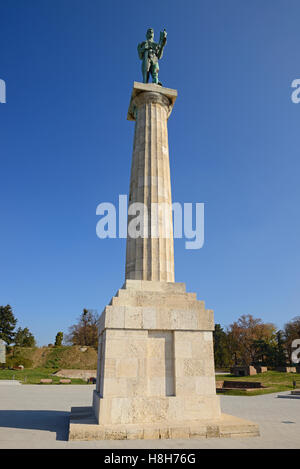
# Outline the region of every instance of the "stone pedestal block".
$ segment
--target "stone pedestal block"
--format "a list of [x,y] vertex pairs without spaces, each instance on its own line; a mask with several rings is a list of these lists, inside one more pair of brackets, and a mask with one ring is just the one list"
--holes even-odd
[[[212,333],[214,326],[213,311],[205,309],[204,301],[199,301],[194,293],[187,293],[183,283],[157,282],[134,280],[126,280],[123,288],[118,291],[102,314],[99,326],[99,341],[97,383],[94,393],[92,409],[84,410],[73,409],[70,428],[70,439],[94,439],[96,434],[98,439],[157,438],[188,438],[231,435],[230,429],[236,420],[225,420],[221,413],[219,398],[216,394]],[[253,423],[238,421],[238,435],[244,434],[251,436],[258,434],[258,428]]]
[[99,326],[98,377],[94,400],[95,415],[99,424],[124,424],[149,423],[165,421],[176,422],[183,420],[197,420],[200,412],[202,418],[218,418],[220,414],[219,398],[215,391],[212,332],[213,328],[213,314],[211,310],[206,310],[203,302],[197,300],[194,293],[186,293],[184,284],[161,282],[127,280],[123,288],[119,290],[109,306],[104,309]]

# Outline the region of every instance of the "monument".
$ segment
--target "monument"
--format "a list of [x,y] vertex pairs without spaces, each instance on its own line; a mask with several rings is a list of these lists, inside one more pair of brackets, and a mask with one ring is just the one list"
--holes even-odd
[[[187,292],[184,283],[176,283],[174,273],[174,255],[172,221],[172,207],[167,122],[172,112],[178,91],[158,85],[156,59],[161,57],[162,49],[166,42],[166,32],[162,32],[159,46],[153,42],[153,30],[147,30],[148,46],[143,43],[138,46],[138,52],[143,61],[143,79],[148,81],[148,72],[152,74],[153,84],[134,82],[128,112],[127,119],[135,122],[135,126],[130,185],[125,275],[125,282],[102,313],[99,324],[99,340],[97,382],[91,408],[72,408],[69,431],[69,439],[149,439],[254,436],[259,434],[257,424],[221,413],[219,397],[216,393],[212,334],[214,327],[213,311],[205,308],[204,301],[199,301],[194,293]],[[138,203],[142,209],[142,234],[138,236],[129,235],[132,218],[131,207]],[[159,210],[151,210],[154,205]]]

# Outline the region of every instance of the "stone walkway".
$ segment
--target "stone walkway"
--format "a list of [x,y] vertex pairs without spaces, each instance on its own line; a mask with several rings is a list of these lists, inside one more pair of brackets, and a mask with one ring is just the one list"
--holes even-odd
[[0,448],[104,448],[108,449],[137,448],[159,448],[174,449],[185,448],[189,449],[208,448],[300,448],[300,400],[290,399],[278,399],[277,393],[259,396],[221,396],[222,411],[226,413],[257,422],[260,426],[261,436],[254,438],[233,439],[181,440],[104,441],[72,442],[67,441],[69,413],[71,406],[91,406],[94,385],[61,385],[53,386],[27,385],[13,386],[3,383],[0,387]]

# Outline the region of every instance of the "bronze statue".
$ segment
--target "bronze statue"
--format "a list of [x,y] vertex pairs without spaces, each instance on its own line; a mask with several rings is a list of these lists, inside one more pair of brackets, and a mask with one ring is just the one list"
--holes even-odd
[[152,28],[148,28],[146,35],[146,40],[138,45],[138,53],[139,57],[142,61],[142,67],[143,83],[148,83],[150,74],[151,74],[152,78],[152,83],[161,84],[158,80],[158,75],[159,67],[158,60],[162,58],[163,53],[163,49],[166,43],[167,33],[165,29],[160,33],[160,38],[159,43],[154,43],[154,32]]

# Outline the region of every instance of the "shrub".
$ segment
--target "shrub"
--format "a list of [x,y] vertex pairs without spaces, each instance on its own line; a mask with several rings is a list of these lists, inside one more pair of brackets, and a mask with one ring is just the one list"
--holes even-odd
[[32,360],[29,359],[21,356],[16,356],[14,357],[8,357],[6,361],[6,366],[10,368],[16,367],[23,364],[24,368],[32,368],[33,364]]

